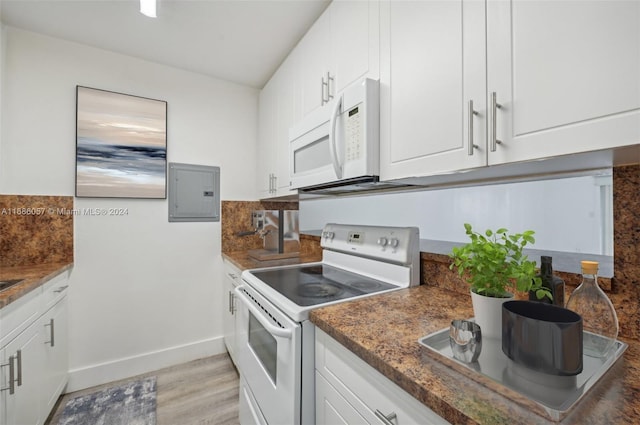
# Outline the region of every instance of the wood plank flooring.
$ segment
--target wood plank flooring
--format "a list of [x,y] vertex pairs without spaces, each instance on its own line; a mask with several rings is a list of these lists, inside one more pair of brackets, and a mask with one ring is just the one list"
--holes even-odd
[[132,380],[150,376],[157,376],[157,425],[235,425],[239,424],[238,412],[239,378],[237,371],[227,354],[222,354],[205,358],[119,381],[63,395],[59,400],[57,404],[45,425],[57,425],[65,405],[69,399],[97,391]]

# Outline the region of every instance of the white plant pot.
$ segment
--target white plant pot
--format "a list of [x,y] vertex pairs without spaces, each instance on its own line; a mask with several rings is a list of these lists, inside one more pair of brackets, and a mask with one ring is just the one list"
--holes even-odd
[[512,293],[508,298],[500,298],[484,296],[471,291],[472,303],[474,312],[475,322],[480,326],[482,338],[488,338],[501,339],[502,335],[502,304],[507,301],[515,299]]

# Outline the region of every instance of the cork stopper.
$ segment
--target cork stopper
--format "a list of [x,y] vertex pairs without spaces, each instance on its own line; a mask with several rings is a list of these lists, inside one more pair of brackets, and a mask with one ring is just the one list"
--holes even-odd
[[597,274],[598,270],[599,263],[595,261],[581,261],[582,273],[585,274],[590,274],[594,275]]

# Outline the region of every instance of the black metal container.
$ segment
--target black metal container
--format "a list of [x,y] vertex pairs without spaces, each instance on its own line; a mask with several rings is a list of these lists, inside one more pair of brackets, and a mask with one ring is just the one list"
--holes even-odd
[[568,376],[580,374],[583,368],[583,326],[581,316],[570,310],[557,306],[535,302],[515,300],[502,303],[502,350],[512,361],[536,371],[553,375]]

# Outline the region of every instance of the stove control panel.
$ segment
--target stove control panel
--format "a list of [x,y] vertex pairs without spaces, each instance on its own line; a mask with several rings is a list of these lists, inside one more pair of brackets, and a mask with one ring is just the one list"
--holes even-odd
[[329,223],[325,226],[321,235],[321,246],[325,249],[402,264],[410,264],[419,254],[419,229],[415,227],[362,226]]

